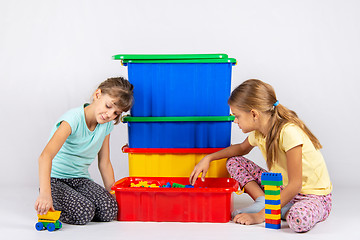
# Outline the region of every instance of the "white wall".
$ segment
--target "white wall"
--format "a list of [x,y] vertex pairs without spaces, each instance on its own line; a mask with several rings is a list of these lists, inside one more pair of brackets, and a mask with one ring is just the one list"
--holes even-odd
[[[324,145],[323,152],[335,187],[350,183],[355,184],[354,180],[360,166],[357,145],[359,126],[357,122],[359,115],[359,84],[360,28],[359,1],[327,0],[318,1],[268,0],[249,1],[239,0],[220,1],[216,0],[184,0],[180,1],[158,0],[149,1],[143,0],[82,1],[54,0],[18,0],[4,1],[0,2],[0,70],[1,90],[0,141],[1,155],[0,182],[15,187],[21,185],[38,186],[37,159],[47,141],[52,126],[58,117],[69,109],[90,100],[90,96],[100,82],[109,77],[127,75],[127,69],[111,58],[114,54],[127,53],[225,53],[239,61],[233,69],[233,87],[250,78],[259,78],[273,85],[282,104],[296,111]],[[126,125],[116,127],[111,136],[111,155],[117,180],[128,175],[127,156],[119,150],[127,141]],[[242,141],[245,137],[234,125],[232,143]],[[90,169],[95,181],[102,182],[95,164]],[[264,165],[261,155],[256,151],[249,156],[258,163]]]

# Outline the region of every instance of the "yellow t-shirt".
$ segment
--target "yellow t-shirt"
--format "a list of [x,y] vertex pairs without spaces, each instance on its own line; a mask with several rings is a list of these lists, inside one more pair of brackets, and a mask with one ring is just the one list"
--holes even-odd
[[[288,183],[287,166],[286,152],[291,149],[302,144],[302,189],[300,193],[306,194],[325,195],[329,194],[332,190],[332,186],[326,165],[323,157],[320,151],[316,149],[307,135],[299,127],[294,124],[290,123],[284,125],[280,133],[278,160],[275,161],[270,171],[276,173],[281,173],[283,177],[283,183],[285,187]],[[265,159],[266,159],[266,139],[261,133],[254,131],[249,134],[248,139],[249,143],[253,146],[258,146],[260,149]]]

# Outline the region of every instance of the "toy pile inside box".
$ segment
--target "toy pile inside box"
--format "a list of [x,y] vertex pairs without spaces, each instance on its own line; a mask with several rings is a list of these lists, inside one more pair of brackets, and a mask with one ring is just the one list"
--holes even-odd
[[[226,158],[211,163],[205,182],[197,181],[193,188],[173,188],[174,184],[189,185],[189,177],[195,166],[205,155],[218,151],[230,145],[231,131],[231,123],[234,119],[227,104],[227,100],[230,94],[232,66],[236,64],[236,60],[224,54],[179,54],[177,55],[116,55],[112,57],[116,60],[121,60],[121,64],[128,67],[128,79],[134,86],[134,104],[131,110],[131,115],[122,118],[128,125],[129,146],[123,147],[123,151],[129,155],[129,177],[120,180],[113,186],[119,207],[118,220],[125,221],[160,221],[227,222],[231,219],[232,203],[232,192],[237,191],[238,186],[236,181],[229,178],[226,168]],[[144,187],[135,187],[144,183]]]

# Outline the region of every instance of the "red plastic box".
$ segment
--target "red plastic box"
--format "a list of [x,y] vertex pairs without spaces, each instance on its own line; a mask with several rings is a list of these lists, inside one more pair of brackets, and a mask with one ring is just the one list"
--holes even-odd
[[145,221],[168,222],[227,222],[231,220],[231,213],[233,209],[233,205],[232,192],[238,191],[238,184],[234,179],[228,178],[207,178],[204,183],[199,179],[193,188],[156,188],[130,187],[131,182],[136,184],[140,181],[147,181],[149,185],[154,184],[161,186],[166,185],[168,181],[170,184],[177,183],[185,185],[189,184],[189,178],[145,177],[127,177],[116,182],[112,188],[115,192],[119,209],[117,219],[120,221]]

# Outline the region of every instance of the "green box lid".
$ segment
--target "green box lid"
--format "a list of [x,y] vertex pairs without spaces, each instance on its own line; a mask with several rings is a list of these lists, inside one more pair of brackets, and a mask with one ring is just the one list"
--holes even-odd
[[228,54],[120,54],[118,55],[114,55],[113,58],[115,60],[121,60],[123,64],[132,63],[231,63],[236,64],[236,59],[232,58],[228,58]]
[[235,117],[233,115],[227,116],[191,116],[171,117],[132,117],[128,115],[121,118],[122,122],[191,122],[196,122],[200,121],[205,122],[210,121],[214,122],[214,121],[218,122],[219,121],[234,121]]

